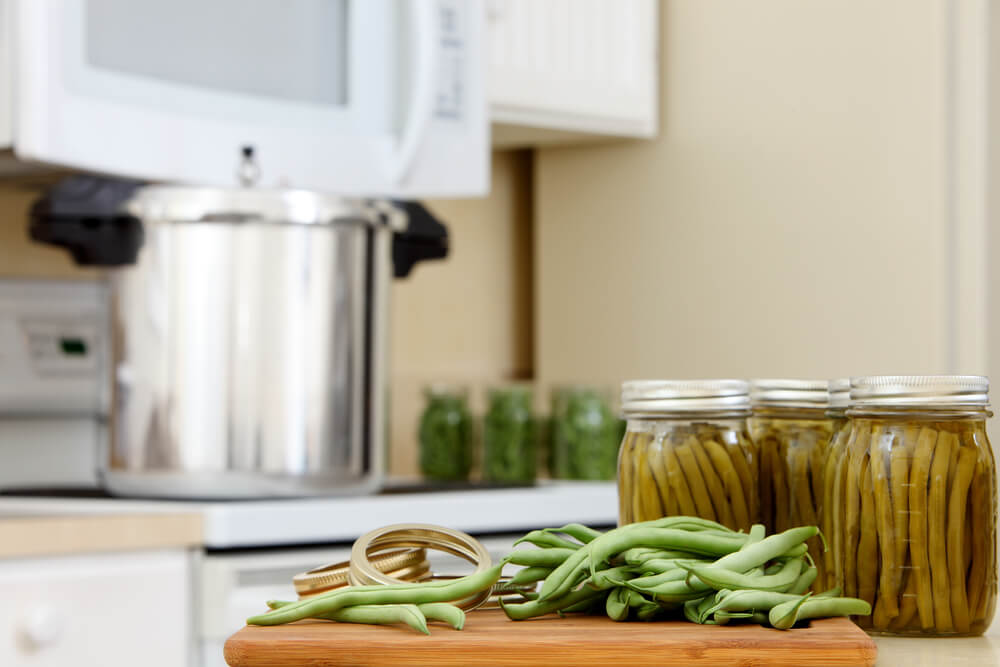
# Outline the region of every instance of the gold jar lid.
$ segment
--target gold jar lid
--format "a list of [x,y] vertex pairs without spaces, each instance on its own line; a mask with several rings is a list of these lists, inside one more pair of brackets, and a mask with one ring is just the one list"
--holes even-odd
[[[396,524],[374,530],[361,537],[353,544],[348,579],[351,585],[396,584],[400,580],[377,570],[371,559],[384,549],[405,547],[414,548],[431,548],[453,554],[466,560],[475,565],[475,574],[492,568],[492,558],[481,542],[463,532],[430,524]],[[488,589],[463,599],[451,602],[466,610],[475,609],[487,601],[492,591]]]
[[[426,557],[425,548],[405,548],[374,555],[370,560],[371,566],[381,573],[398,581],[420,581],[430,578],[430,565]],[[350,560],[338,563],[325,565],[294,576],[292,582],[300,598],[318,594],[349,584]]]

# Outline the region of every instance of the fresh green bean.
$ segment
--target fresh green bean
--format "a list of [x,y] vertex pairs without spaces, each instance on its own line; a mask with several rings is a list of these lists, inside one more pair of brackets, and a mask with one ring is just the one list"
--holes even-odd
[[619,587],[615,587],[608,595],[606,599],[606,613],[608,617],[615,621],[622,621],[627,620],[629,610],[629,606],[627,598],[625,594],[626,589]]
[[718,567],[708,566],[679,566],[689,573],[689,586],[695,581],[703,583],[716,590],[727,589],[733,590],[750,589],[784,592],[792,587],[797,581],[802,570],[802,559],[790,559],[784,563],[780,571],[771,575],[753,576]]
[[342,608],[317,616],[320,618],[340,622],[364,624],[377,624],[381,625],[403,623],[423,634],[430,634],[425,616],[415,604],[387,604],[385,605],[361,605]]
[[465,617],[465,612],[460,608],[454,605],[446,603],[425,603],[417,605],[417,607],[427,620],[441,621],[446,623],[456,630],[460,630],[464,627]]
[[547,567],[536,566],[534,567],[527,567],[518,571],[511,577],[510,582],[513,585],[523,585],[543,580],[546,577],[552,572],[553,568]]
[[865,601],[855,598],[829,597],[820,598],[803,596],[802,602],[792,605],[786,603],[772,608],[769,614],[769,620],[772,626],[778,629],[790,629],[796,622],[808,619],[835,616],[867,615],[871,613],[871,605]]
[[556,568],[566,560],[575,550],[571,549],[552,547],[554,548],[534,549],[521,549],[513,550],[508,557],[508,561],[512,564],[531,567],[541,567]]
[[578,523],[570,523],[561,527],[552,529],[546,528],[542,532],[551,533],[563,533],[577,540],[585,545],[603,534],[602,532]]
[[634,565],[643,565],[650,561],[667,560],[671,560],[681,558],[689,559],[692,555],[688,552],[679,550],[670,550],[650,548],[635,548],[624,551],[620,556],[627,564]]
[[710,564],[714,561],[707,559],[700,559],[688,557],[673,559],[653,559],[645,562],[639,565],[634,566],[638,572],[642,572],[644,576],[654,576],[677,569],[679,563],[685,563],[693,566]]
[[810,566],[803,570],[792,587],[787,592],[800,595],[806,593],[818,576],[818,569],[814,566]]
[[684,616],[689,622],[696,623],[702,623],[699,609],[707,598],[709,597],[707,596],[699,598],[694,598],[683,603],[683,612]]
[[778,604],[771,609],[768,615],[770,624],[777,629],[789,629],[794,625],[797,619],[797,612],[810,596],[807,594],[802,596],[797,600]]
[[751,590],[733,591],[721,596],[710,609],[706,610],[706,614],[713,614],[719,611],[728,612],[745,612],[768,611],[780,604],[791,601],[798,601],[803,596],[780,593]]
[[641,621],[649,621],[653,620],[665,610],[658,603],[652,603],[649,605],[640,607],[637,611],[636,614],[637,619]]
[[452,602],[483,591],[493,586],[499,578],[504,562],[489,569],[450,581],[443,585],[427,584],[423,583],[348,587],[312,597],[247,619],[247,623],[253,625],[276,625],[300,620],[352,606],[379,604],[417,604],[429,602]]
[[[755,612],[731,612],[719,611],[714,613],[712,617],[716,625],[724,625],[733,619],[751,619],[759,615]],[[764,624],[768,621],[766,615],[760,614],[761,619]]]
[[623,582],[634,576],[634,568],[631,566],[621,566],[598,571],[585,581],[585,585],[596,590],[605,590],[623,585]]
[[635,578],[628,582],[631,587],[639,589],[653,587],[666,582],[682,580],[686,579],[687,575],[687,570],[681,567],[680,564],[686,564],[692,566],[705,565],[704,561],[694,560],[676,560],[673,568],[666,569],[659,573]]
[[507,604],[501,600],[500,605],[509,618],[516,621],[559,611],[573,606],[584,601],[592,601],[597,598],[603,598],[607,593],[584,587],[578,590],[573,591],[559,598],[546,600],[537,600],[516,604]]
[[564,548],[574,550],[578,549],[581,545],[562,538],[550,532],[543,530],[534,530],[514,542],[512,546],[516,546],[526,542],[538,547],[543,548],[553,547],[558,548]]

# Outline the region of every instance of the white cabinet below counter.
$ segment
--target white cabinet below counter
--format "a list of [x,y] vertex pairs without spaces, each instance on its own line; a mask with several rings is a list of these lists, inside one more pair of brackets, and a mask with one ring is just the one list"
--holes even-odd
[[493,132],[492,145],[499,148],[574,142],[612,138],[651,138],[657,134],[659,73],[658,46],[658,3],[654,0],[491,0],[487,1],[488,63],[488,99]]
[[175,667],[191,664],[191,556],[186,549],[0,560],[0,665],[7,667],[130,667]]

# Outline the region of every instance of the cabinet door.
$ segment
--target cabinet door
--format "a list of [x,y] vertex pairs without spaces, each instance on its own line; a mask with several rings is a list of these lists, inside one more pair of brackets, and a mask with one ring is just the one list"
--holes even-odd
[[191,603],[190,557],[185,551],[165,551],[0,561],[0,665],[7,667],[182,667],[191,663]]
[[487,6],[490,115],[493,123],[620,136],[651,137],[657,132],[658,60],[657,52],[658,16],[656,0],[492,0]]

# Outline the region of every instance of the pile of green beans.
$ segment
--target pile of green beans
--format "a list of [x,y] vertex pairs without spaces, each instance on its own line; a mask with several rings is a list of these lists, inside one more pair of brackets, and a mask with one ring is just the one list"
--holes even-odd
[[787,630],[802,620],[831,616],[866,615],[872,610],[866,601],[840,597],[838,588],[815,595],[807,592],[818,574],[808,555],[807,541],[819,535],[816,526],[796,527],[767,537],[762,524],[755,524],[748,533],[734,531],[714,521],[688,516],[674,516],[630,525],[602,533],[577,524],[531,532],[518,541],[533,544],[538,549],[517,549],[506,559],[512,564],[526,566],[512,578],[517,584],[542,583],[536,595],[530,595],[521,603],[500,602],[508,617],[517,621],[551,613],[602,612],[614,620],[651,620],[676,615],[698,624],[724,624],[737,620],[748,620]]
[[268,601],[271,611],[246,619],[250,625],[277,625],[309,618],[354,623],[377,624],[404,624],[427,635],[427,620],[441,621],[458,630],[464,626],[465,613],[453,603],[494,588],[506,563],[523,567],[510,579],[510,585],[520,589],[517,599],[500,598],[500,606],[511,620],[522,620],[546,614],[602,612],[614,620],[653,620],[674,615],[702,624],[724,624],[745,619],[787,630],[799,621],[819,617],[870,614],[871,606],[863,600],[839,597],[839,588],[815,595],[807,592],[818,574],[808,555],[807,541],[819,534],[815,526],[796,527],[767,537],[763,524],[754,524],[748,533],[737,532],[711,520],[688,516],[671,516],[601,532],[575,522],[558,528],[532,531],[514,544],[527,543],[536,547],[516,549],[498,564],[481,572],[449,581],[346,587],[298,601]]

